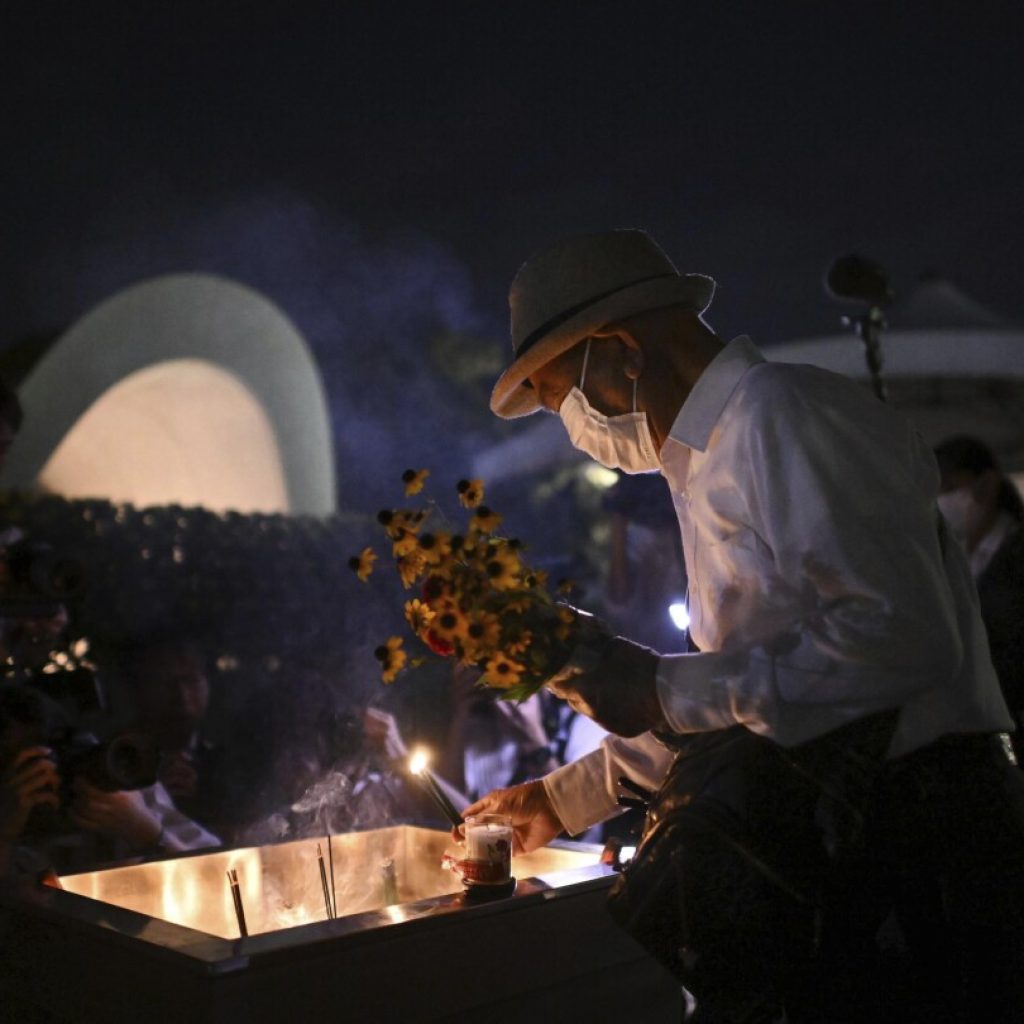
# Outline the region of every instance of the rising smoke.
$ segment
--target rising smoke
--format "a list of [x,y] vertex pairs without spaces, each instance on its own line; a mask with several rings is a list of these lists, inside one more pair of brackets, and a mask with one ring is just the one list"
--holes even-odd
[[311,346],[327,392],[336,448],[340,505],[349,509],[372,508],[391,499],[392,483],[407,466],[429,466],[456,479],[468,471],[471,456],[499,430],[478,394],[468,395],[456,384],[457,370],[432,356],[434,338],[455,333],[486,349],[490,361],[504,356],[502,310],[485,315],[476,307],[470,270],[438,242],[420,233],[371,240],[350,220],[290,191],[268,189],[220,202],[175,209],[173,203],[112,207],[93,233],[69,249],[60,268],[40,269],[37,284],[42,322],[51,322],[56,311],[71,320],[117,291],[154,275],[187,271],[221,274],[268,295],[295,324]]

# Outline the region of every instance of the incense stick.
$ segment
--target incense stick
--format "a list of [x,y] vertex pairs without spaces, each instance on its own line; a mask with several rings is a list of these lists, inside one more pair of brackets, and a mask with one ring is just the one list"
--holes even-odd
[[240,937],[247,937],[248,935],[241,895],[239,887],[236,869],[229,869],[226,873],[229,881],[238,925],[240,934]]
[[333,857],[332,836],[328,833],[326,839],[328,847],[328,851],[332,913],[333,918],[337,918],[337,911]]
[[317,848],[317,854],[325,907],[327,919],[333,919],[332,907],[324,860],[320,843],[318,841]]
[[443,814],[456,829],[464,823],[462,818],[440,786],[433,774],[427,768],[423,768],[420,773],[420,777],[427,792],[434,800]]

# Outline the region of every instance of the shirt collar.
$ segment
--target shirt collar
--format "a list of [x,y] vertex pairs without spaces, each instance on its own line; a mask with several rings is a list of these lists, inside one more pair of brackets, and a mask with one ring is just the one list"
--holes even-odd
[[1013,530],[1015,523],[1009,514],[1002,512],[986,535],[976,546],[969,556],[969,561],[972,574],[976,581],[988,567],[996,553]]
[[670,437],[692,449],[705,451],[715,425],[740,380],[752,366],[765,361],[763,356],[747,335],[741,335],[729,342],[706,367],[680,409],[669,433]]

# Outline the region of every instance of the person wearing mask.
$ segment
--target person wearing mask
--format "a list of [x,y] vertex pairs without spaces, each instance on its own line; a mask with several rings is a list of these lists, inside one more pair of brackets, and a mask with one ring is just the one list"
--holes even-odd
[[955,536],[963,543],[978,592],[992,659],[1008,706],[1017,727],[1012,739],[1019,763],[1024,755],[1024,529],[1024,503],[1012,482],[1003,473],[990,447],[970,436],[955,436],[942,441],[935,450],[941,476],[938,504]]
[[[561,417],[571,442],[610,469],[662,473],[672,493],[689,579],[690,630],[699,652],[664,656],[619,636],[591,646],[597,667],[553,676],[548,688],[613,733],[597,751],[538,780],[489,794],[465,811],[510,813],[519,849],[533,849],[563,830],[574,834],[616,813],[619,777],[658,793],[649,829],[620,890],[619,916],[696,994],[700,1020],[1019,1020],[1024,1004],[1024,791],[1001,734],[1013,727],[986,648],[977,599],[963,552],[947,535],[937,511],[938,474],[932,454],[905,418],[847,379],[815,368],[767,362],[748,337],[720,340],[704,317],[715,283],[703,274],[681,274],[646,232],[621,230],[565,240],[536,254],[521,267],[509,290],[514,359],[495,385],[490,408],[505,419],[545,410]],[[910,1004],[885,990],[875,969],[878,927],[895,918],[909,947]]]

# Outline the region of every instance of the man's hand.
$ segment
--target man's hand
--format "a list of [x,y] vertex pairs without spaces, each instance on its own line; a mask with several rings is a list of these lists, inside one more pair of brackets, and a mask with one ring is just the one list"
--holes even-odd
[[615,637],[603,648],[598,666],[584,673],[552,680],[546,686],[554,695],[567,701],[574,710],[591,718],[608,731],[624,737],[634,737],[653,728],[667,728],[657,691],[656,676],[658,657],[657,653],[621,637]]
[[177,752],[166,756],[162,759],[159,774],[159,779],[172,798],[191,798],[196,795],[198,779],[198,775],[191,756],[184,752]]
[[78,777],[73,784],[75,795],[71,816],[75,823],[86,830],[124,840],[137,850],[144,850],[156,844],[161,832],[160,820],[146,805],[141,793],[134,791],[107,792],[98,789]]
[[[514,834],[513,854],[528,853],[546,844],[563,831],[563,825],[555,813],[542,782],[537,780],[512,787],[493,791],[468,807],[463,813],[464,817],[487,813],[499,813],[509,815],[512,821]],[[457,842],[464,838],[457,829],[451,834]]]
[[59,807],[58,791],[60,780],[56,768],[50,757],[52,752],[48,747],[36,746],[21,750],[0,777],[0,841],[13,841],[22,833],[32,810],[35,806],[48,804],[54,807]]

